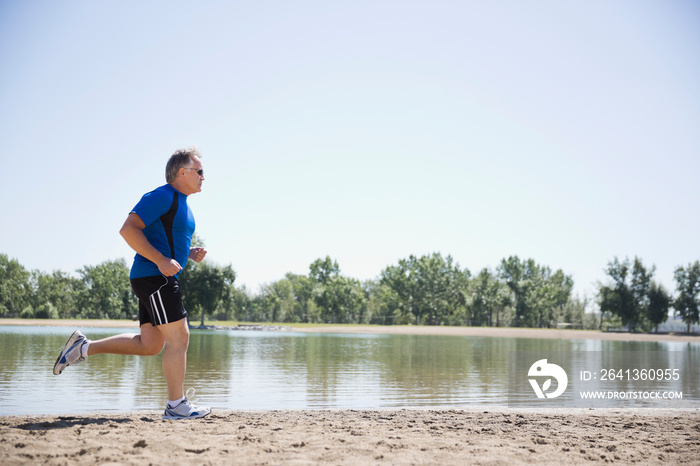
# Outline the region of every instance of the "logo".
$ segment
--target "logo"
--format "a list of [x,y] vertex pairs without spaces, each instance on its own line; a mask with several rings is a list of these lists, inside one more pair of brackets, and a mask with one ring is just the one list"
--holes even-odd
[[[548,363],[546,359],[541,359],[533,364],[528,371],[528,377],[548,377],[540,388],[537,379],[528,379],[538,398],[555,398],[561,395],[565,390],[568,384],[568,377],[565,371],[559,365]],[[550,393],[545,393],[551,387],[552,378],[556,379],[557,385],[556,390]]]

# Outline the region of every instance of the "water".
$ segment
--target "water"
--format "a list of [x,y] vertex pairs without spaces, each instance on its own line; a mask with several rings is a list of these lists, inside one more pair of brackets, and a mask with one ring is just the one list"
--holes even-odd
[[[265,331],[222,331],[192,330],[187,369],[186,388],[196,387],[198,402],[220,409],[282,409],[436,407],[465,407],[469,405],[508,405],[508,357],[512,351],[680,351],[700,355],[700,345],[693,343],[487,338],[438,336],[325,334]],[[76,366],[67,368],[60,376],[53,376],[52,368],[58,353],[73,330],[65,327],[28,327],[0,326],[0,352],[3,362],[0,372],[0,415],[29,414],[64,414],[162,409],[167,396],[160,356],[144,357],[113,355],[97,355]],[[92,328],[83,331],[92,340],[120,333],[124,329]]]

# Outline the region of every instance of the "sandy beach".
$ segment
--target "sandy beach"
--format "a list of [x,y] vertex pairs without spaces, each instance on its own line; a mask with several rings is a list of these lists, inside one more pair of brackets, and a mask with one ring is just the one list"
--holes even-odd
[[[160,411],[117,412],[54,416],[0,416],[0,463],[4,465],[29,464],[130,464],[135,465],[198,464],[330,464],[478,464],[491,465],[568,463],[665,464],[700,464],[700,410],[610,409],[525,410],[502,407],[471,406],[449,409],[215,411],[204,419],[189,421],[162,421]],[[660,341],[700,341],[697,336],[627,334],[566,330],[402,326],[396,327],[335,326],[294,329],[307,332],[397,333],[532,338],[585,338]],[[46,321],[44,325],[67,325],[75,327],[110,326],[106,321]],[[137,329],[136,323],[123,321],[111,325]],[[24,321],[10,322],[0,319],[0,325],[22,325]]]
[[391,334],[459,336],[517,338],[564,339],[587,339],[629,341],[646,341],[653,342],[660,341],[693,342],[700,343],[700,336],[683,334],[652,334],[617,332],[607,332],[588,330],[547,329],[498,327],[464,327],[430,326],[334,326],[305,328],[295,329],[295,331],[308,332],[337,333],[353,333],[357,334],[366,333]]
[[197,465],[332,464],[356,465],[375,464],[470,464],[493,465],[534,464],[700,464],[700,415],[697,411],[605,410],[530,411],[502,409],[471,408],[439,410],[351,410],[243,411],[216,412],[203,419],[190,421],[162,421],[159,412],[116,413],[52,417],[14,416],[0,418],[0,461],[5,465],[28,464],[118,464],[151,465],[187,464]]
[[[667,341],[700,343],[700,335],[674,334],[657,334],[614,332],[605,332],[592,330],[549,329],[527,328],[493,327],[414,326],[410,325],[383,326],[374,325],[329,325],[323,326],[290,328],[286,330],[299,332],[373,334],[443,335],[447,336],[523,338],[570,339],[589,339],[627,341]],[[134,321],[118,320],[54,320],[32,319],[0,319],[0,325],[57,326],[78,328],[95,327],[102,327],[132,329],[138,333],[138,323]],[[265,324],[258,325],[264,328]]]

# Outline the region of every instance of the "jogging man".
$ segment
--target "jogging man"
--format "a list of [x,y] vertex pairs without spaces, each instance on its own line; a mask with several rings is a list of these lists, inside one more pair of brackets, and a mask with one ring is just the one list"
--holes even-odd
[[140,334],[122,334],[91,342],[78,330],[69,339],[54,366],[54,374],[58,375],[67,367],[81,362],[88,356],[107,353],[145,356],[158,354],[164,349],[162,364],[169,397],[163,419],[191,419],[203,417],[210,413],[210,408],[198,406],[189,401],[184,392],[184,384],[189,336],[187,314],[182,302],[178,278],[189,258],[200,263],[208,252],[203,248],[191,248],[191,240],[195,227],[195,221],[187,202],[187,196],[201,191],[204,176],[200,152],[194,147],[176,151],[166,164],[166,184],[144,195],[129,214],[120,231],[127,244],[137,252],[130,274],[131,286],[139,300]]

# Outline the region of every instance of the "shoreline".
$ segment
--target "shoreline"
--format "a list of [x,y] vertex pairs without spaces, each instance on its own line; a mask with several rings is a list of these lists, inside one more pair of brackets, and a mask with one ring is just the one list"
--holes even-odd
[[160,412],[100,413],[66,416],[0,416],[0,457],[4,464],[97,464],[168,465],[176,458],[178,463],[223,465],[236,464],[256,465],[271,464],[338,464],[363,466],[367,464],[480,464],[487,465],[616,463],[621,464],[697,464],[697,446],[700,442],[700,415],[698,411],[631,409],[520,410],[488,407],[448,409],[216,411],[202,419],[187,421],[162,421]]
[[[295,327],[291,325],[282,329],[277,325],[267,325],[262,323],[254,325],[261,329],[310,333],[380,334],[393,335],[420,335],[509,338],[574,339],[609,340],[614,341],[672,342],[693,343],[700,343],[700,335],[674,334],[659,334],[608,332],[593,330],[548,329],[503,327],[469,327],[401,325],[391,326],[341,324],[333,325],[322,325],[310,327]],[[47,326],[85,328],[96,327],[133,329],[136,333],[139,327],[137,321],[116,320],[28,319],[0,319],[0,326]]]
[[349,326],[329,326],[293,329],[294,331],[305,332],[334,333],[408,335],[458,336],[471,337],[518,338],[559,339],[580,339],[657,342],[666,341],[700,343],[700,336],[691,335],[661,334],[647,334],[607,332],[588,330],[547,329],[502,327],[459,327],[437,326],[386,326],[368,327],[347,325]]

